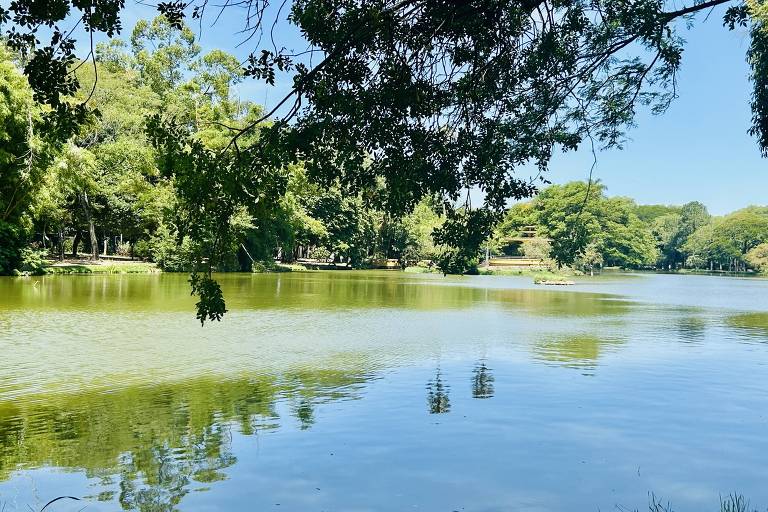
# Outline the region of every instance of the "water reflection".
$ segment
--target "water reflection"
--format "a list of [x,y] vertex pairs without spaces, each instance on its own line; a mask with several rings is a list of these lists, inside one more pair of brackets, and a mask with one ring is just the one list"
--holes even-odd
[[[92,510],[184,510],[239,509],[326,510],[487,509],[594,510],[597,500],[655,488],[660,480],[678,488],[732,484],[753,497],[765,483],[765,385],[758,377],[768,363],[768,352],[753,340],[768,340],[768,312],[730,314],[724,310],[627,300],[640,278],[624,288],[611,284],[614,295],[534,288],[530,281],[370,273],[224,276],[222,280],[233,312],[225,322],[201,328],[193,321],[185,276],[106,276],[45,278],[35,287],[25,280],[0,280],[0,508],[16,492],[16,510],[33,503],[35,490],[90,495]],[[722,442],[739,457],[724,462]],[[553,502],[553,496],[567,496],[567,503]]]
[[111,392],[87,392],[74,395],[37,396],[14,402],[0,402],[0,480],[6,480],[19,468],[30,469],[49,466],[82,470],[92,477],[98,477],[102,488],[92,499],[110,501],[116,498],[124,510],[174,511],[186,494],[227,478],[226,469],[238,462],[231,445],[233,428],[246,435],[276,429],[286,422],[278,414],[276,405],[281,401],[297,404],[292,410],[300,429],[306,429],[315,422],[314,406],[330,400],[358,398],[362,387],[371,377],[370,373],[329,370],[304,371],[286,378],[272,375],[250,376],[232,380],[221,380],[211,377],[155,386],[134,387]]
[[302,398],[296,406],[294,410],[295,416],[299,421],[301,430],[308,430],[315,422],[314,411],[314,407],[311,401],[307,398]]
[[486,361],[482,360],[477,363],[473,369],[472,386],[472,394],[473,398],[482,399],[490,398],[494,396],[494,377],[491,372],[491,368],[486,367]]
[[571,368],[580,369],[584,375],[593,375],[597,365],[597,361],[606,350],[612,347],[616,347],[622,343],[621,339],[614,337],[601,337],[590,334],[578,334],[576,335],[565,335],[547,338],[543,339],[534,346],[534,357],[539,360]]
[[428,409],[430,414],[441,414],[448,413],[451,407],[449,395],[450,387],[445,383],[443,381],[440,368],[438,367],[434,378],[429,381],[427,385],[427,395]]
[[675,316],[672,327],[677,338],[680,342],[689,343],[699,343],[704,341],[706,337],[707,327],[707,320],[700,315],[688,314],[681,312]]
[[[583,293],[535,288],[529,278],[510,278],[509,287],[486,287],[488,281],[479,279],[393,273],[376,273],[319,272],[314,273],[262,274],[223,274],[218,276],[231,310],[275,309],[288,310],[320,309],[331,310],[382,308],[404,308],[427,311],[476,307],[485,303],[497,303],[506,308],[525,311],[534,315],[585,316],[625,314],[633,303],[614,296],[596,293]],[[186,275],[178,274],[139,275],[47,276],[32,279],[0,279],[0,312],[18,310],[28,311],[51,310],[142,312],[149,310],[157,312],[176,312],[189,311],[193,318],[194,300],[189,297]]]
[[763,341],[768,341],[768,312],[752,312],[750,313],[742,313],[729,316],[726,320],[727,325],[743,332],[748,335],[756,336]]

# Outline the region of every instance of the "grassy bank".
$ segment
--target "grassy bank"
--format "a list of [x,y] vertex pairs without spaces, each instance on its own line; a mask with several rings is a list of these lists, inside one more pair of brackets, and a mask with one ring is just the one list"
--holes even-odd
[[295,272],[302,272],[311,271],[305,265],[294,263],[280,263],[272,261],[267,261],[261,262],[257,261],[252,264],[252,273],[272,273]]
[[111,262],[67,262],[51,264],[43,267],[46,274],[126,274],[149,273],[156,273],[161,271],[156,264],[147,262]]
[[[557,273],[545,270],[521,269],[513,269],[493,268],[487,267],[477,269],[477,275],[508,276],[528,276],[533,278],[534,283],[541,284],[550,283],[561,284],[572,283],[572,278],[578,273],[565,271]],[[435,267],[410,266],[405,268],[405,273],[434,273],[441,274],[440,270]]]

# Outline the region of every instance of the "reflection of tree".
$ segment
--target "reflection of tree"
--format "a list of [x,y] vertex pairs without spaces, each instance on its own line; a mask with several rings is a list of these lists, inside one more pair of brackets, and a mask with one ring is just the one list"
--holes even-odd
[[726,322],[730,327],[738,329],[743,333],[752,337],[760,341],[765,341],[765,337],[768,336],[768,312],[753,312],[749,313],[742,313],[733,315],[727,318]]
[[427,398],[429,407],[430,414],[440,414],[450,412],[449,386],[443,383],[440,370],[438,367],[434,380],[430,380],[427,385],[428,394]]
[[702,342],[705,336],[707,328],[707,324],[705,319],[699,316],[689,315],[676,315],[674,323],[675,330],[677,331],[678,339],[683,342]]
[[[123,509],[155,512],[175,510],[180,501],[189,491],[191,481],[207,483],[225,479],[226,475],[220,471],[236,463],[236,459],[231,453],[227,428],[224,424],[207,427],[200,435],[192,435],[183,442],[184,446],[178,449],[171,449],[167,446],[155,446],[135,455],[123,457],[120,463],[120,491],[119,500]],[[143,480],[143,487],[136,486],[138,480]],[[143,458],[145,463],[139,464]],[[138,469],[143,466],[143,470]]]
[[473,398],[482,399],[494,397],[494,379],[490,369],[486,366],[485,361],[481,361],[476,364],[473,370],[472,387],[472,394]]
[[545,339],[535,346],[535,358],[549,362],[556,363],[563,366],[585,370],[594,370],[602,351],[607,347],[620,344],[622,340],[611,338],[601,338],[591,335],[572,335]]
[[302,399],[296,407],[295,410],[295,414],[300,423],[301,430],[309,429],[315,421],[313,404],[307,399]]
[[295,413],[303,429],[315,422],[314,407],[327,401],[356,397],[362,384],[371,377],[368,373],[352,373],[334,370],[311,370],[283,379],[276,376],[259,376],[230,380],[205,378],[147,387],[131,387],[109,393],[87,392],[74,395],[44,395],[14,402],[0,402],[0,480],[7,478],[20,465],[30,468],[50,466],[84,471],[89,477],[98,478],[104,490],[91,498],[106,501],[117,500],[124,510],[169,511],[178,509],[184,496],[192,490],[226,478],[225,470],[237,462],[231,450],[231,431],[233,426],[246,435],[262,430],[276,428],[281,424],[275,406],[276,401],[284,399],[298,404]]

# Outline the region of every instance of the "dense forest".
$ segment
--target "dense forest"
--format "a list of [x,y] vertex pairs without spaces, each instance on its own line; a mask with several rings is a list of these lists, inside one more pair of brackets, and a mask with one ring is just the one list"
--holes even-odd
[[[0,274],[41,269],[42,258],[117,255],[153,261],[166,271],[187,271],[206,236],[217,236],[216,226],[200,225],[217,215],[202,216],[196,206],[205,203],[205,197],[189,197],[190,191],[233,185],[179,171],[186,163],[169,160],[151,133],[152,114],[159,110],[191,129],[195,143],[215,150],[231,143],[229,127],[247,124],[263,115],[261,106],[241,99],[232,91],[245,73],[235,57],[220,50],[203,53],[189,28],[176,29],[163,16],[136,24],[128,42],[116,38],[95,47],[95,65],[77,67],[80,100],[87,99],[97,113],[65,145],[57,144],[39,128],[48,108],[36,101],[21,68],[21,58],[8,50],[0,50],[0,72],[3,176],[0,182]],[[693,202],[682,206],[638,205],[628,198],[606,197],[603,184],[578,182],[547,187],[532,201],[514,203],[482,245],[488,254],[533,257],[592,272],[602,267],[768,271],[768,207],[749,207],[723,217],[712,217],[701,203]],[[473,272],[484,256],[483,251],[461,252],[462,241],[440,232],[447,215],[440,197],[423,197],[410,214],[394,217],[382,207],[375,188],[352,194],[338,183],[322,183],[310,178],[303,164],[291,164],[258,188],[278,193],[252,197],[256,206],[227,213],[227,235],[215,243],[226,246],[216,271],[241,271],[269,268],[277,261],[289,263],[301,258],[338,262],[356,268],[370,267],[384,259],[396,259],[402,266],[433,263],[446,272]],[[517,244],[509,242],[533,225],[541,239]]]
[[[638,205],[631,198],[606,196],[602,183],[573,182],[563,185],[553,185],[543,190],[533,201],[514,204],[507,212],[504,219],[496,228],[490,244],[495,250],[538,258],[551,258],[555,263],[593,272],[603,266],[668,270],[689,269],[768,272],[768,207],[750,206],[720,217],[711,215],[702,203],[694,201],[680,206],[664,205]],[[547,241],[525,241],[521,244],[510,244],[510,240],[518,239],[527,226],[535,226],[538,233],[547,237]]]
[[[244,76],[236,57],[218,50],[203,54],[189,29],[176,30],[161,16],[150,22],[142,21],[135,26],[128,43],[116,39],[96,47],[97,66],[78,68],[81,93],[99,113],[63,147],[56,147],[34,131],[45,108],[37,103],[11,52],[1,53],[0,87],[4,92],[0,113],[6,130],[3,147],[6,161],[20,165],[3,167],[0,227],[2,246],[0,272],[7,274],[38,258],[32,247],[58,258],[86,253],[95,259],[102,253],[149,259],[168,271],[190,270],[188,253],[197,250],[189,235],[197,220],[187,204],[190,199],[177,193],[176,181],[185,178],[165,172],[169,166],[147,136],[146,121],[158,109],[194,128],[196,140],[212,149],[228,143],[227,124],[245,123],[261,114],[261,106],[237,98],[231,90]],[[430,235],[440,221],[435,202],[424,198],[409,215],[393,219],[360,194],[346,194],[337,186],[322,186],[309,180],[302,165],[288,165],[283,171],[274,197],[253,197],[253,203],[263,202],[265,207],[239,211],[233,217],[229,251],[217,270],[250,270],[254,262],[289,261],[302,257],[340,261],[359,268],[377,257],[406,260],[434,259],[439,255]],[[23,141],[34,134],[34,158],[27,160],[13,153],[16,147],[25,152]],[[98,87],[92,90],[95,73],[98,77]],[[200,187],[216,186],[201,181]]]

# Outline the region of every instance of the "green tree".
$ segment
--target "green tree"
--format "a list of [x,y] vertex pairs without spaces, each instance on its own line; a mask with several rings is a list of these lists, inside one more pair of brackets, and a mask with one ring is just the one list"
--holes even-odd
[[680,221],[679,228],[672,241],[672,246],[682,254],[684,266],[687,255],[683,249],[686,241],[697,229],[707,224],[711,221],[711,217],[707,210],[706,206],[696,200],[683,205],[680,212]]
[[593,276],[596,268],[602,267],[604,263],[604,257],[597,242],[592,242],[585,247],[576,260],[575,263],[577,267]]
[[761,214],[761,209],[747,208],[716,219],[710,224],[704,225],[690,236],[683,249],[688,253],[697,257],[697,261],[710,262],[711,268],[715,265],[721,268],[737,271],[746,271],[746,257],[750,250],[764,242],[768,241],[768,215]]
[[676,267],[678,262],[681,258],[677,244],[678,240],[677,236],[680,230],[681,222],[681,215],[678,213],[668,213],[655,218],[651,225],[651,231],[656,241],[660,256],[657,264],[662,268],[671,269]]
[[601,229],[602,206],[604,185],[597,183],[589,184],[582,182],[572,182],[564,185],[554,185],[544,189],[534,202],[538,223],[541,227],[544,235],[552,239],[552,257],[560,264],[570,264],[577,258],[580,251],[590,243],[596,241]]
[[[657,254],[655,244],[649,229],[636,215],[634,202],[626,198],[605,198],[603,185],[599,183],[572,182],[567,184],[548,187],[533,201],[542,233],[552,239],[552,256],[560,264],[572,264],[586,256],[585,250],[589,247],[591,265],[604,263],[611,266],[636,267],[651,265],[655,262]],[[594,256],[594,252],[600,252],[600,259]]]
[[195,41],[195,36],[189,27],[183,25],[179,27],[173,25],[166,17],[158,16],[151,21],[141,20],[137,23],[132,32],[130,41],[136,64],[143,82],[157,94],[163,97],[182,83],[189,65],[200,54],[200,47]]
[[[680,20],[722,4],[729,6],[724,21],[731,28],[748,24],[751,35],[749,57],[754,85],[752,130],[764,151],[768,146],[768,41],[760,14],[739,0],[712,0],[680,5],[668,1],[602,2],[479,1],[473,3],[294,0],[286,15],[308,41],[308,55],[322,54],[321,60],[278,49],[277,41],[258,38],[243,74],[274,84],[278,73],[292,74],[292,90],[262,115],[223,131],[231,141],[213,153],[187,144],[188,120],[155,119],[151,124],[152,135],[165,157],[190,165],[163,166],[170,178],[178,170],[187,176],[175,182],[197,224],[228,229],[232,218],[258,196],[277,203],[284,187],[282,168],[303,158],[310,178],[327,186],[338,181],[356,195],[385,183],[380,206],[395,217],[410,211],[424,197],[438,195],[456,212],[446,216],[444,228],[435,231],[439,243],[479,244],[455,249],[467,261],[474,257],[509,200],[530,197],[537,190],[532,181],[515,173],[529,165],[546,172],[554,149],[574,150],[588,137],[605,146],[620,146],[640,107],[647,106],[657,113],[665,110],[675,96],[675,79],[683,58],[683,39],[676,35]],[[30,55],[25,70],[37,98],[52,108],[46,119],[63,135],[87,116],[82,102],[69,101],[79,84],[70,74],[77,46],[71,33],[57,24],[68,16],[79,18],[89,36],[102,31],[110,37],[120,30],[121,0],[107,0],[93,4],[63,0],[52,7],[39,0],[19,0],[0,10],[0,21],[11,46]],[[140,26],[132,39],[143,79],[161,96],[183,79],[178,62],[197,50],[183,22],[186,13],[205,18],[205,2],[159,2],[164,21]],[[216,260],[221,245],[209,227],[191,230],[207,261]],[[271,21],[258,16],[245,21],[246,37],[257,34]],[[458,200],[471,188],[485,191],[483,205]],[[264,14],[266,1],[248,0],[239,6]],[[51,39],[37,44],[37,28],[49,25]],[[150,58],[146,41],[153,41],[159,50]],[[270,178],[255,180],[256,168]],[[583,249],[579,233],[568,233]],[[202,185],[218,193],[198,193]],[[167,28],[181,29],[181,38]],[[213,167],[225,171],[214,177]],[[194,172],[200,179],[184,179]]]
[[654,204],[655,205],[637,205],[635,212],[640,220],[647,223],[651,223],[661,217],[672,214],[679,214],[681,209],[679,206]]
[[629,267],[633,268],[649,266],[655,264],[658,254],[655,242],[647,225],[638,218],[635,213],[636,206],[632,200],[625,198],[608,198],[602,202],[602,233],[597,237],[605,263],[612,266]]
[[764,273],[768,273],[768,243],[764,242],[751,249],[746,255],[745,259],[750,266],[760,272]]
[[[90,248],[89,252],[92,259],[99,259],[99,247],[96,232],[96,206],[92,199],[97,193],[99,186],[97,179],[97,163],[94,154],[89,150],[69,144],[53,164],[54,182],[59,191],[55,195],[64,200],[71,209],[71,216],[80,218],[87,232]],[[77,256],[78,242],[81,234],[78,229],[76,238],[73,244],[73,256]]]
[[41,110],[33,100],[33,93],[25,78],[11,60],[11,55],[0,44],[0,274],[9,274],[20,264],[21,250],[26,243],[31,225],[27,214],[44,179],[44,171],[50,158],[50,150],[39,134]]

